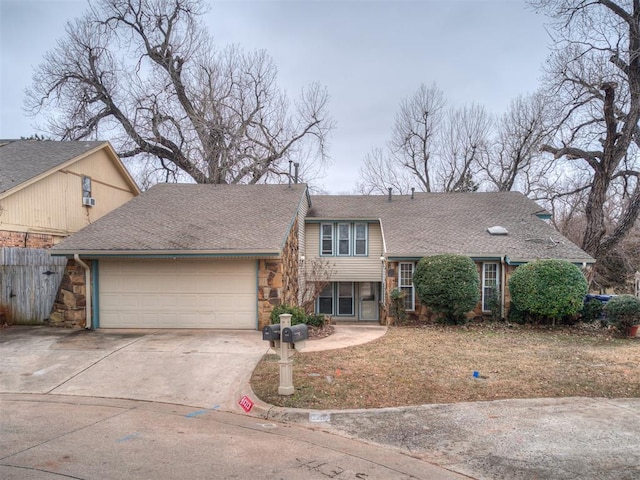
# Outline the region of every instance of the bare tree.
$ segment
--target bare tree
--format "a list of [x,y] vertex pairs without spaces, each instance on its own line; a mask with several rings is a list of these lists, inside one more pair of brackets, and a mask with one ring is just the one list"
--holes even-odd
[[325,140],[333,124],[327,113],[328,93],[318,85],[309,85],[293,103],[276,84],[277,71],[272,59],[263,51],[247,53],[236,46],[218,50],[199,20],[204,11],[204,0],[99,0],[80,18],[67,24],[66,35],[35,70],[32,87],[28,90],[26,108],[34,115],[45,113],[50,133],[62,139],[80,139],[98,136],[110,138],[121,157],[143,157],[154,162],[148,169],[164,171],[166,180],[186,175],[199,183],[256,183],[287,174],[287,160],[291,158],[320,162],[326,159]]
[[306,261],[303,266],[303,279],[301,286],[301,306],[307,314],[313,314],[315,310],[316,301],[320,294],[331,282],[332,278],[336,272],[335,263],[325,259],[317,257]]
[[[620,243],[634,225],[640,210],[640,170],[637,159],[637,146],[640,141],[638,122],[640,115],[640,0],[625,1],[603,0],[529,0],[529,4],[553,17],[556,44],[547,66],[546,88],[557,101],[558,131],[553,140],[543,145],[542,149],[570,169],[589,172],[588,183],[581,186],[587,194],[584,210],[585,224],[581,247],[600,261]],[[608,224],[606,217],[607,206],[613,199],[616,205],[615,219]]]
[[499,191],[508,191],[517,190],[527,194],[531,194],[538,189],[540,180],[545,178],[553,164],[540,153],[540,147],[543,142],[549,139],[552,129],[548,111],[546,98],[541,92],[526,96],[519,96],[511,102],[507,112],[497,119],[495,129],[492,133],[493,141],[488,153],[480,157],[481,169],[490,188]]
[[442,191],[452,192],[473,191],[477,190],[478,186],[474,181],[481,159],[487,158],[489,151],[489,137],[492,127],[492,120],[483,107],[474,104],[458,109],[451,109],[447,115],[440,147],[441,152],[439,170],[434,173],[438,179],[437,184]]
[[457,191],[474,188],[473,178],[477,169],[477,158],[486,148],[486,135],[491,123],[483,108],[474,105],[460,109],[447,109],[443,93],[435,84],[429,87],[422,84],[413,96],[403,100],[397,113],[391,138],[385,149],[375,148],[366,156],[360,170],[361,180],[359,187],[360,193],[385,193],[389,187],[400,193],[408,193],[412,187],[424,192],[441,191]]

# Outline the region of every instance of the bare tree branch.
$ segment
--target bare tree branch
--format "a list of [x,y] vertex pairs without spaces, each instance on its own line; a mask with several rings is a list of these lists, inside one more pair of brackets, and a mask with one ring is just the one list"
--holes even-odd
[[67,34],[36,69],[26,106],[30,114],[45,114],[52,134],[64,139],[78,139],[101,136],[110,140],[123,157],[135,157],[158,163],[171,177],[178,169],[198,183],[258,183],[284,175],[289,160],[314,159],[303,163],[311,171],[327,162],[326,138],[334,124],[327,112],[328,96],[327,90],[316,84],[309,86],[293,105],[277,84],[277,69],[266,52],[246,53],[236,46],[217,50],[199,19],[205,10],[204,0],[99,0],[80,18],[67,24]]

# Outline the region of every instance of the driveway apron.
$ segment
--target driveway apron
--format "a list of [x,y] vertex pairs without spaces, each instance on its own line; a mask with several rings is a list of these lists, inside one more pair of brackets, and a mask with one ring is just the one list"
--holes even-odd
[[251,373],[267,348],[258,331],[198,330],[119,330],[75,331],[36,327],[12,327],[0,332],[0,383],[5,393],[45,393],[154,401],[233,411],[239,410],[238,400],[245,392]]

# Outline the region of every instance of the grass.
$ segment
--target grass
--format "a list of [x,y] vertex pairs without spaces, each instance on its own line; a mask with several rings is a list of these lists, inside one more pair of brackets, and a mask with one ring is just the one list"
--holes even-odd
[[[276,392],[279,381],[278,356],[266,355],[252,374],[251,385],[256,395],[264,401],[278,406],[321,409],[375,408],[436,403],[448,403],[516,398],[566,397],[576,396],[620,398],[640,396],[640,339],[621,339],[601,330],[545,329],[518,326],[483,325],[466,327],[390,327],[385,336],[371,343],[349,348],[311,353],[297,353],[294,358],[294,395],[280,397]],[[473,378],[473,371],[479,372],[480,378]]]

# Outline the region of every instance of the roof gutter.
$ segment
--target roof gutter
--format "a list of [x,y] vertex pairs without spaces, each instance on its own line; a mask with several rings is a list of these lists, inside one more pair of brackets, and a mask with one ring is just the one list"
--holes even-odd
[[210,257],[214,258],[239,257],[243,258],[272,257],[281,255],[279,250],[262,250],[258,251],[244,250],[193,251],[149,250],[85,250],[78,252],[78,250],[51,249],[50,254],[54,256],[74,256],[80,254],[86,257],[100,258],[105,257],[151,258],[170,258],[174,259],[181,258]]
[[85,273],[85,293],[86,303],[85,312],[86,316],[85,327],[87,329],[92,329],[92,303],[91,284],[90,267],[84,262],[80,258],[79,254],[75,253],[74,256],[74,260],[84,269]]
[[[548,258],[510,258],[507,256],[505,256],[505,260],[508,265],[520,265],[533,262],[539,260],[547,259]],[[582,266],[583,267],[596,263],[595,259],[591,258],[587,259],[574,259],[568,258],[566,259],[561,259],[567,261],[573,264]],[[549,257],[548,259],[554,258],[553,257]]]

